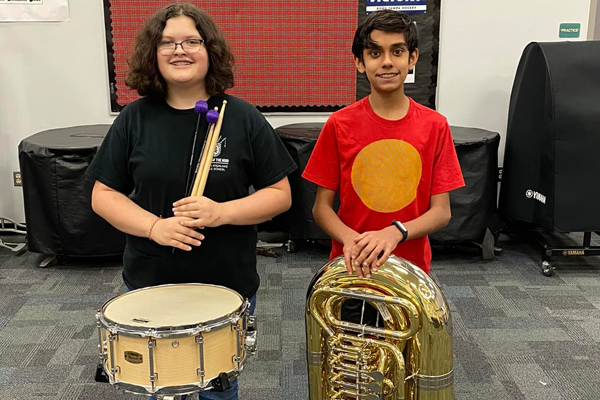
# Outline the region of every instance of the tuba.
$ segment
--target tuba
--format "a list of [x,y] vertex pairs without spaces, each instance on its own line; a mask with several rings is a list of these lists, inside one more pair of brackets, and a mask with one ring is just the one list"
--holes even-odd
[[[392,256],[368,279],[361,279],[347,273],[343,256],[334,259],[327,264],[315,275],[308,290],[306,308],[307,356],[310,400],[348,399],[423,400],[453,400],[453,343],[450,310],[440,289],[430,277],[418,267],[401,258]],[[357,299],[370,304],[378,311],[383,327],[372,326],[343,321],[340,317],[343,302],[349,299]]]

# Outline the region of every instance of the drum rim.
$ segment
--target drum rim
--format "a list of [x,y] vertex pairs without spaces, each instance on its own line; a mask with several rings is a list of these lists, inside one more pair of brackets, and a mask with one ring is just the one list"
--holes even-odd
[[[240,319],[249,308],[249,304],[237,291],[221,285],[197,283],[182,283],[180,284],[165,284],[145,287],[120,294],[106,301],[99,310],[97,314],[97,320],[104,328],[114,333],[118,333],[126,335],[147,337],[145,336],[160,337],[171,337],[181,335],[185,336],[205,331],[210,331],[229,324],[226,322],[232,322],[231,316],[235,315]],[[237,295],[241,301],[240,305],[237,309],[230,313],[218,318],[189,325],[184,325],[165,327],[145,327],[129,325],[116,322],[106,317],[104,313],[107,306],[118,299],[132,293],[170,286],[192,286],[213,287],[221,289],[225,289]]]

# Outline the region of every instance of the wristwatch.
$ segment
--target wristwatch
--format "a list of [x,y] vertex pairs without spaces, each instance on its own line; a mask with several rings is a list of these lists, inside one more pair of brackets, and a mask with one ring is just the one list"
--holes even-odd
[[403,236],[401,240],[398,242],[400,243],[404,242],[408,237],[408,231],[406,228],[400,221],[399,221],[396,220],[392,221],[391,225],[393,225],[401,232]]

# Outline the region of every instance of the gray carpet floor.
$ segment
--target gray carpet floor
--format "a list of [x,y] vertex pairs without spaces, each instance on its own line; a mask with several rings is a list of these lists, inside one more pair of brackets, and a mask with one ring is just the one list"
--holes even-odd
[[[438,282],[451,307],[454,326],[455,372],[455,399],[490,399],[591,400],[600,398],[600,257],[576,257],[552,262],[558,268],[554,277],[541,275],[539,250],[520,237],[501,236],[499,244],[503,250],[494,260],[483,261],[479,253],[468,248],[435,247],[431,276]],[[94,381],[97,359],[97,335],[94,314],[103,303],[124,290],[119,259],[69,260],[66,264],[44,269],[37,267],[44,256],[33,253],[18,255],[0,248],[0,399],[93,400],[142,398]],[[304,309],[306,291],[311,277],[327,262],[328,250],[323,246],[297,243],[297,253],[290,253],[277,248],[278,258],[259,256],[259,271],[262,281],[257,304],[259,350],[241,375],[241,396],[243,400],[308,399],[305,356]],[[276,241],[284,238],[270,233],[263,240]],[[580,242],[580,236],[564,238]]]

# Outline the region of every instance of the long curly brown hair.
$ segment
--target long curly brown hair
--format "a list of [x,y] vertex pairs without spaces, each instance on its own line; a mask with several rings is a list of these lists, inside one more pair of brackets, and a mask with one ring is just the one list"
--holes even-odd
[[129,71],[125,80],[127,86],[137,91],[140,96],[166,97],[166,83],[159,71],[157,60],[157,45],[162,39],[162,34],[168,19],[181,16],[187,16],[194,20],[197,29],[204,40],[209,58],[209,66],[205,82],[206,90],[209,95],[215,95],[224,93],[226,89],[234,87],[233,71],[234,67],[234,58],[230,47],[219,28],[210,16],[194,5],[187,3],[173,4],[159,9],[146,23],[138,33],[133,54],[129,60]]

